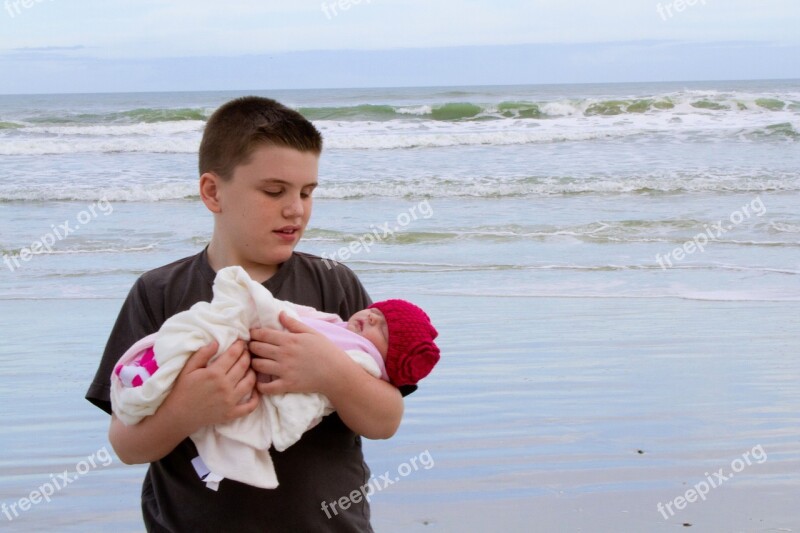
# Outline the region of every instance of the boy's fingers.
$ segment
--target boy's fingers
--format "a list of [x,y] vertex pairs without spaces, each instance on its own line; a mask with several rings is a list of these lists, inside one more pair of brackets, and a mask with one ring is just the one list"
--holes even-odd
[[271,381],[266,383],[258,382],[256,385],[258,392],[263,395],[268,395],[283,394],[286,392],[284,387],[283,382],[280,378],[276,378]]
[[231,415],[231,419],[239,418],[248,414],[255,410],[257,406],[261,399],[260,396],[253,391],[252,395],[248,401],[240,405],[238,405],[232,410]]
[[292,317],[284,311],[281,311],[279,315],[279,321],[287,331],[282,331],[278,329],[266,328],[256,328],[250,330],[251,341],[257,341],[269,344],[278,345],[283,344],[283,340],[288,333],[315,333],[315,330],[301,321]]
[[280,367],[279,363],[273,360],[269,359],[257,358],[253,358],[250,363],[251,368],[256,372],[264,374],[273,375],[277,375]]
[[285,333],[278,330],[267,328],[258,328],[250,330],[251,340],[263,343],[275,345],[279,345],[281,335]]
[[251,371],[250,362],[251,360],[249,352],[245,348],[242,352],[240,356],[235,362],[227,374],[233,383],[236,384],[240,382],[247,375],[248,371]]
[[260,342],[261,341],[251,341],[248,345],[248,349],[251,356],[251,361],[258,360],[263,358],[270,359],[274,359],[276,352],[276,346]]
[[255,393],[255,386],[257,379],[255,371],[251,369],[245,375],[237,384],[235,388],[235,392],[241,394],[242,398],[246,395],[249,390]]
[[190,372],[197,369],[206,367],[209,361],[216,353],[218,349],[218,343],[215,341],[201,348],[193,354],[187,361],[181,374]]
[[294,318],[290,316],[285,312],[282,311],[279,316],[280,323],[290,332],[295,333],[305,333],[314,332],[315,330],[307,325],[301,321]]
[[246,348],[246,343],[241,340],[237,340],[210,365],[217,367],[226,374],[235,366],[242,354]]

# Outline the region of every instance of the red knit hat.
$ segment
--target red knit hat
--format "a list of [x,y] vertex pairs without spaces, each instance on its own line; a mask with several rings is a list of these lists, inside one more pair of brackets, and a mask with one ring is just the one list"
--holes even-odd
[[440,350],[433,341],[438,335],[427,314],[419,307],[409,302],[398,299],[391,299],[372,304],[369,308],[376,308],[382,312],[387,323],[389,335],[386,362],[386,369],[390,380],[395,386],[414,385],[421,379],[428,375],[440,358]]

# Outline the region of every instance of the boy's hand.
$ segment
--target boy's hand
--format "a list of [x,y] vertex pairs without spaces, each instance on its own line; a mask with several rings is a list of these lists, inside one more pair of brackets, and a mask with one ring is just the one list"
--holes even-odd
[[281,394],[289,392],[318,392],[327,397],[333,405],[342,421],[353,431],[368,438],[383,439],[391,437],[399,426],[403,413],[403,401],[400,392],[392,385],[372,376],[356,363],[342,350],[320,333],[281,312],[280,322],[288,331],[280,331],[264,328],[251,330],[249,350],[253,357],[250,365],[258,372],[275,376],[272,382],[256,384],[260,394]]
[[113,415],[109,429],[109,439],[120,459],[127,464],[143,464],[161,459],[173,450],[179,443],[204,426],[227,421],[249,414],[257,407],[260,397],[254,389],[256,377],[250,366],[250,356],[246,349],[244,341],[237,341],[206,368],[208,362],[218,350],[216,342],[200,349],[190,357],[178,377],[171,392],[153,416],[146,417],[136,425],[126,426]]
[[274,379],[267,383],[257,383],[257,389],[262,394],[283,394],[289,392],[298,392],[303,393],[318,392],[327,395],[326,390],[342,361],[349,361],[347,355],[322,334],[281,311],[280,322],[288,331],[282,331],[266,328],[250,330],[251,338],[249,349],[252,356],[251,366],[256,372],[272,375]]
[[255,389],[256,377],[255,373],[250,367],[250,355],[246,349],[246,342],[239,340],[212,362],[208,363],[217,351],[218,344],[215,342],[200,349],[190,357],[178,377],[173,390],[167,398],[173,402],[173,406],[180,414],[191,433],[204,426],[226,422],[247,415],[255,409],[260,398]]

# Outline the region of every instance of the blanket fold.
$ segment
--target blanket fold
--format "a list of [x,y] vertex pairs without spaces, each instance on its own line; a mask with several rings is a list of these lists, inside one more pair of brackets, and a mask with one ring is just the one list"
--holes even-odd
[[[239,339],[250,341],[249,330],[262,327],[284,330],[278,319],[281,310],[294,318],[309,317],[332,322],[342,320],[337,316],[277,299],[264,287],[250,278],[242,267],[232,266],[220,270],[214,282],[212,302],[197,302],[188,310],[169,317],[158,332],[139,341],[123,355],[111,377],[111,400],[114,414],[126,425],[137,424],[142,418],[154,414],[172,388],[178,375],[191,355],[213,341],[218,341],[219,348],[212,361]],[[215,490],[223,477],[261,488],[275,488],[279,485],[269,450],[271,446],[281,452],[299,440],[302,434],[334,410],[328,399],[319,393],[289,393],[280,395],[262,395],[257,408],[247,416],[225,423],[202,428],[190,436],[197,448],[201,458],[211,473],[206,484]],[[348,355],[374,377],[381,378],[385,371],[374,356],[358,350],[347,350]],[[152,357],[157,365],[155,372],[148,356]]]

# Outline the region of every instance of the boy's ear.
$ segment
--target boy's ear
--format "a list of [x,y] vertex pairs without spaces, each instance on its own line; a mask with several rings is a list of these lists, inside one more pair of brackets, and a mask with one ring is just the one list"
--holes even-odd
[[217,213],[221,212],[219,193],[220,177],[213,173],[208,172],[201,175],[199,182],[199,192],[203,202],[212,213]]

